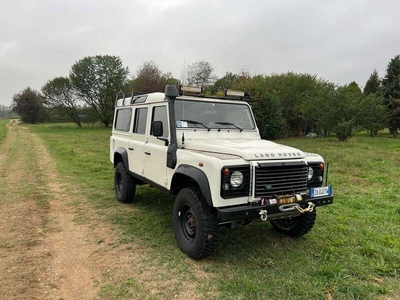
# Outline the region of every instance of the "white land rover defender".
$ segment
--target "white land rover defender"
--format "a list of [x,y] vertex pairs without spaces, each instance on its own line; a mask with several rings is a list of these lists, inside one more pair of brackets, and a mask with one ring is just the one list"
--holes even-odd
[[305,153],[297,149],[261,139],[250,106],[244,99],[245,93],[229,90],[224,98],[205,97],[192,87],[182,87],[183,94],[179,94],[175,86],[166,86],[165,93],[154,93],[138,95],[133,94],[116,101],[113,129],[110,141],[110,159],[115,168],[114,184],[116,196],[119,201],[126,203],[134,201],[136,185],[148,184],[176,197],[173,209],[173,224],[176,240],[181,250],[195,260],[213,253],[217,246],[219,226],[237,227],[248,224],[254,219],[269,220],[275,229],[290,236],[297,237],[304,235],[312,229],[316,218],[316,206],[333,204],[332,188],[327,185],[327,170],[323,158],[316,154]]

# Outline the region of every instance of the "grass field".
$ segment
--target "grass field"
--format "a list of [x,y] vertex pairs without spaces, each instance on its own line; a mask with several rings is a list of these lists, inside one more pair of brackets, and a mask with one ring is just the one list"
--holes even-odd
[[0,118],[0,142],[5,138],[7,133],[7,129],[6,126],[5,126],[8,121],[8,119],[6,119]]
[[[210,276],[203,282],[199,282],[198,293],[223,299],[247,298],[294,299],[348,299],[400,298],[400,140],[394,140],[384,135],[374,139],[361,134],[342,144],[334,138],[318,139],[287,139],[280,142],[306,151],[320,153],[330,164],[330,183],[334,185],[335,205],[318,209],[317,226],[307,235],[298,239],[292,239],[274,232],[269,223],[257,222],[240,229],[230,230],[222,228],[218,252],[210,258],[196,264]],[[138,187],[135,209],[127,213],[125,206],[116,202],[113,189],[113,168],[109,160],[109,143],[110,131],[102,128],[76,128],[71,125],[36,125],[28,127],[41,136],[58,163],[60,172],[65,179],[80,186],[95,208],[98,215],[118,225],[121,230],[121,244],[129,248],[135,242],[148,249],[148,258],[144,266],[163,265],[171,271],[168,276],[190,278],[194,272],[188,267],[188,259],[178,248],[174,239],[171,216],[173,199],[147,186]],[[121,281],[121,285],[101,287],[104,297],[124,299],[135,286]]]

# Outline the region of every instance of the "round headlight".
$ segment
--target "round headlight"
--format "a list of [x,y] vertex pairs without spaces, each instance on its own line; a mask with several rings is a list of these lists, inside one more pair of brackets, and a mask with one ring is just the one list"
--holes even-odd
[[314,176],[314,172],[312,167],[308,167],[308,179],[309,181],[312,180],[313,176]]
[[244,179],[242,172],[238,171],[235,171],[231,174],[230,183],[234,188],[240,187],[243,183],[243,179]]

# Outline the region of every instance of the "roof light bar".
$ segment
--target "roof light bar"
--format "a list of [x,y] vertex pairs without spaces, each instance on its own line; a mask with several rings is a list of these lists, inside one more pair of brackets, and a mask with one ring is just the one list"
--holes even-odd
[[195,94],[202,94],[203,90],[203,88],[202,87],[198,87],[188,86],[181,85],[180,89],[182,93]]
[[227,89],[226,91],[225,89],[225,96],[228,97],[242,97],[242,98],[246,96],[247,96],[245,92],[244,91],[232,90]]

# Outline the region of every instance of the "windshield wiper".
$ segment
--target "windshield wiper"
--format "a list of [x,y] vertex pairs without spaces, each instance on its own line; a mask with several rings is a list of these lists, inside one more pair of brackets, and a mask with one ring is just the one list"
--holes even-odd
[[235,127],[240,130],[241,133],[243,130],[242,128],[232,123],[228,122],[215,122],[213,123],[227,126],[230,125]]
[[212,129],[208,127],[202,123],[197,121],[192,120],[188,120],[184,119],[186,120],[180,120],[180,121],[186,122],[197,125],[200,125],[207,129],[209,131]]

